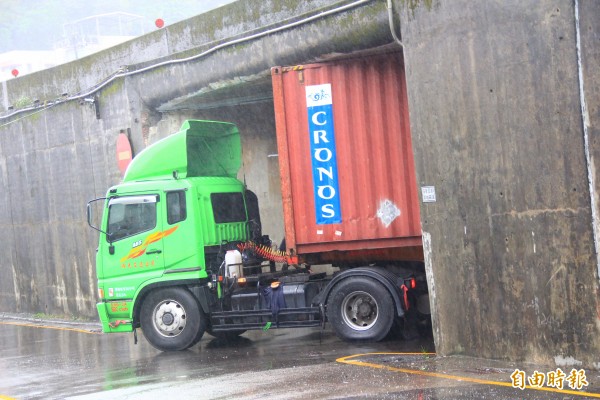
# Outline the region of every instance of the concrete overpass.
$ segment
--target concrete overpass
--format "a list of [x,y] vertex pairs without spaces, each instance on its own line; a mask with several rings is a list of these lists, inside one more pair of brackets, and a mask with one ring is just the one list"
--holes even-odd
[[[461,354],[553,364],[600,368],[600,304],[598,280],[598,187],[595,160],[599,154],[600,73],[596,67],[600,61],[600,4],[592,0],[564,0],[481,2],[438,0],[408,1],[393,1],[393,25],[403,41],[412,132],[418,185],[436,187],[437,202],[420,204],[437,351],[441,354]],[[95,234],[86,227],[84,203],[120,180],[114,148],[118,132],[128,132],[135,152],[176,130],[184,118],[207,118],[237,122],[243,135],[244,165],[242,173],[260,197],[265,228],[276,240],[282,237],[278,169],[276,151],[269,68],[276,65],[297,65],[355,53],[365,55],[384,46],[400,47],[392,37],[386,1],[270,1],[242,0],[75,62],[7,82],[1,86],[6,111],[0,118],[0,165],[2,184],[0,219],[0,248],[5,256],[0,263],[0,311],[93,316],[95,299],[94,264]]]

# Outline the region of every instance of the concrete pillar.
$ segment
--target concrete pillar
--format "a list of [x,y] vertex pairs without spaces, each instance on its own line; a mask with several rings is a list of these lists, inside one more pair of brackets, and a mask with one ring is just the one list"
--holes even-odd
[[437,202],[421,204],[422,227],[426,241],[426,255],[433,295],[435,343],[439,353],[522,360],[562,366],[579,365],[599,367],[597,356],[600,352],[600,317],[598,306],[598,272],[590,190],[598,191],[598,183],[588,179],[589,158],[592,175],[597,171],[594,161],[600,150],[597,142],[599,97],[598,42],[600,6],[592,0],[579,0],[584,87],[589,115],[589,151],[592,157],[586,157],[586,140],[583,128],[574,1],[569,0],[451,1],[439,0],[402,10],[402,36],[404,40],[410,114],[418,185],[435,187]]

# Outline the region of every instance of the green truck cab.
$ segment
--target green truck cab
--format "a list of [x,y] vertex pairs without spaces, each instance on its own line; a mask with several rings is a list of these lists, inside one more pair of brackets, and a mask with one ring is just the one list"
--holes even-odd
[[[208,121],[186,121],[180,131],[149,147],[137,156],[130,165],[122,183],[109,189],[105,198],[100,199],[104,204],[96,262],[100,301],[97,306],[104,332],[128,332],[143,324],[142,301],[151,293],[166,288],[196,286],[203,287],[208,284],[212,274],[217,273],[216,256],[223,242],[247,241],[249,221],[246,206],[244,185],[235,178],[240,165],[241,144],[237,128],[232,124]],[[185,326],[188,315],[180,311],[180,322],[174,321],[168,326],[152,321],[159,331],[169,336]]]

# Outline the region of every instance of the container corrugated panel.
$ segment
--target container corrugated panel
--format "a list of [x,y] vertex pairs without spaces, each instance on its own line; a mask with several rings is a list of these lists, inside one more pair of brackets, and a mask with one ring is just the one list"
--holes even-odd
[[402,257],[410,259],[422,259],[422,247],[417,190],[409,124],[407,95],[402,55],[395,52],[374,56],[292,67],[273,67],[272,74],[287,248],[293,248],[299,255],[319,255],[318,260],[331,261],[346,253],[348,262],[357,259],[371,260],[373,254],[388,253],[388,257]]

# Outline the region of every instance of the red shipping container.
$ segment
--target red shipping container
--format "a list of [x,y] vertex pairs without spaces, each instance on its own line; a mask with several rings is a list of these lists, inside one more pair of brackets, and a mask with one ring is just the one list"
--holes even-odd
[[273,67],[272,72],[276,124],[287,248],[292,249],[306,262],[356,263],[386,260],[423,260],[419,207],[410,132],[406,85],[402,53],[394,52],[373,56],[291,67]]

